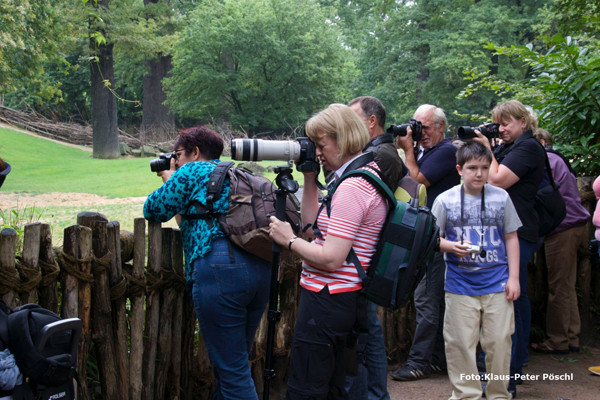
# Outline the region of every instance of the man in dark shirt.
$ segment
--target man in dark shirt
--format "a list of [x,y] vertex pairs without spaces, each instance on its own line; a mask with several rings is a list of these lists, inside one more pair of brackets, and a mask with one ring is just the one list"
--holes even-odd
[[[445,263],[441,252],[436,252],[428,270],[429,277],[424,276],[415,291],[414,298],[416,313],[416,327],[412,345],[407,362],[403,367],[392,372],[392,378],[401,381],[410,381],[429,377],[432,371],[440,372],[446,369],[442,328],[444,305],[444,281]],[[398,136],[397,143],[405,152],[405,162],[411,177],[427,187],[427,206],[431,207],[436,197],[443,192],[460,183],[460,178],[456,169],[456,147],[444,135],[446,124],[446,118],[443,110],[433,105],[426,104],[420,106],[416,111],[413,118],[422,122],[422,138],[418,143],[419,149],[413,149],[412,131],[408,127],[406,136]]]
[[[377,313],[377,304],[368,301],[367,308],[368,333],[359,335],[358,341],[359,361],[359,374],[355,377],[348,377],[346,387],[351,399],[386,400],[390,399],[387,389],[387,359],[382,329]],[[385,107],[377,98],[369,96],[361,96],[350,101],[348,105],[355,111],[364,122],[371,138],[364,151],[373,153],[375,161],[381,170],[383,180],[394,192],[400,178],[405,175],[406,169],[394,144],[392,135],[384,132],[384,128],[386,117]]]
[[390,188],[394,192],[398,184],[399,179],[405,175],[407,171],[399,155],[393,139],[392,135],[384,132],[384,128],[386,119],[386,111],[384,105],[377,98],[370,96],[362,96],[352,99],[348,104],[361,118],[365,123],[371,139],[365,147],[364,151],[369,152],[373,152],[375,161],[381,169],[383,180]]

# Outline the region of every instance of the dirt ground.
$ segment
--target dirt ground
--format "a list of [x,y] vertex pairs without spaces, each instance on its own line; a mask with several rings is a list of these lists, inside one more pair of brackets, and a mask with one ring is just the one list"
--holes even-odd
[[111,199],[99,195],[84,193],[48,193],[35,195],[24,193],[12,193],[0,192],[0,209],[5,209],[25,205],[33,207],[48,206],[90,206],[114,204],[127,204],[144,203],[146,196],[140,197],[117,198]]
[[[536,353],[531,351],[528,365],[523,371],[525,376],[523,384],[517,386],[517,399],[534,399],[555,400],[559,399],[582,400],[600,400],[600,376],[591,374],[587,368],[593,365],[600,365],[600,348],[595,347],[583,346],[580,353],[572,353],[568,355],[549,355]],[[433,375],[428,379],[410,382],[399,382],[388,378],[388,390],[392,400],[424,399],[437,400],[444,400],[450,398],[451,388],[447,375]]]

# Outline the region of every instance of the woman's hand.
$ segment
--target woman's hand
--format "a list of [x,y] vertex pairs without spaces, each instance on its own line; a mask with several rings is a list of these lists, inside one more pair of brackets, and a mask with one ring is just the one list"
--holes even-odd
[[290,224],[282,221],[273,216],[270,217],[269,232],[269,236],[278,244],[282,246],[287,246],[291,238],[295,236]]
[[157,175],[163,179],[163,183],[167,181],[172,175],[175,172],[176,168],[176,160],[175,158],[171,158],[170,163],[170,169],[157,172]]
[[480,143],[483,145],[491,151],[492,151],[490,140],[485,136],[478,130],[475,130],[475,134],[478,135],[472,140]]

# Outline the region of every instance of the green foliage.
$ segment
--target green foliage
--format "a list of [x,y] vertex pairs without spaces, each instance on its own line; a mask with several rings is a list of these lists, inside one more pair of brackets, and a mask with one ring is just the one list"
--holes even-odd
[[39,221],[42,216],[41,212],[35,207],[23,206],[17,205],[17,208],[8,209],[4,210],[0,208],[0,229],[7,229],[5,228],[14,229],[17,233],[17,254],[22,252],[24,228],[27,224]]
[[532,26],[537,20],[537,11],[544,2],[532,0],[519,2],[483,0],[479,1],[454,0],[450,1],[396,1],[394,6],[384,10],[387,14],[378,19],[369,29],[373,32],[365,46],[360,49],[359,67],[362,73],[355,85],[356,94],[369,94],[379,97],[386,105],[390,115],[396,123],[408,121],[417,106],[424,103],[436,104],[446,110],[450,125],[456,126],[468,121],[451,112],[458,109],[463,114],[481,114],[486,112],[494,105],[495,97],[491,92],[480,92],[466,100],[455,97],[464,88],[463,71],[477,67],[483,71],[491,71],[509,82],[522,79],[527,70],[507,57],[499,57],[484,46],[490,42],[507,45],[527,43],[534,38]]
[[318,4],[311,0],[299,2],[282,0],[260,1],[236,0],[207,0],[191,13],[186,29],[177,43],[173,59],[172,77],[167,79],[168,103],[174,113],[180,116],[208,120],[230,120],[233,126],[255,133],[282,128],[286,125],[293,128],[304,121],[310,113],[335,100],[347,61],[347,55],[339,40],[339,30],[327,21]]
[[61,100],[61,93],[59,85],[53,85],[45,79],[44,71],[45,63],[53,61],[61,63],[63,59],[61,51],[64,45],[70,41],[70,36],[67,32],[71,25],[65,22],[65,13],[63,8],[68,0],[33,1],[29,0],[3,0],[0,4],[0,94],[12,94],[22,87],[28,93],[43,99]]
[[600,148],[600,42],[583,45],[570,37],[556,35],[546,40],[549,50],[544,52],[536,51],[531,45],[506,47],[490,46],[496,53],[520,60],[529,67],[530,75],[519,84],[512,84],[486,72],[482,73],[473,72],[470,77],[474,82],[469,85],[462,95],[468,96],[482,89],[491,91],[504,98],[514,97],[531,106],[538,115],[540,125],[552,133],[555,144],[567,156],[574,160],[573,165],[581,175],[595,176],[600,174],[600,159],[593,156]]

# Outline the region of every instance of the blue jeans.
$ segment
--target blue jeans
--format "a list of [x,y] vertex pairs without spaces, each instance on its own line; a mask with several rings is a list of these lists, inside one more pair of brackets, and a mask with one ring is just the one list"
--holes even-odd
[[416,312],[416,326],[412,344],[407,362],[412,367],[428,372],[432,363],[441,367],[446,368],[443,333],[443,322],[445,305],[444,294],[445,264],[442,252],[436,252],[428,268],[428,272],[422,279],[415,290],[414,301]]
[[[214,241],[212,250],[206,257],[195,260],[192,265],[192,296],[201,333],[205,344],[216,381],[216,387],[213,395],[213,399],[258,399],[248,359],[255,334],[268,301],[271,268],[269,263],[242,250],[222,238]],[[229,249],[233,251],[235,262],[231,262]]]
[[355,400],[389,400],[390,398],[387,388],[387,375],[388,365],[382,329],[377,313],[377,306],[374,302],[367,301],[367,326],[368,332],[359,335],[358,341],[359,363],[357,377],[346,377],[346,386],[350,399]]
[[[515,331],[512,337],[512,352],[510,368],[511,378],[515,374],[522,374],[522,368],[524,363],[527,358],[531,324],[531,308],[529,298],[527,293],[528,265],[529,260],[537,248],[537,243],[527,241],[519,238],[520,254],[520,260],[519,277],[521,294],[519,298],[514,301],[515,321]],[[510,378],[509,387],[514,386],[514,379]]]

